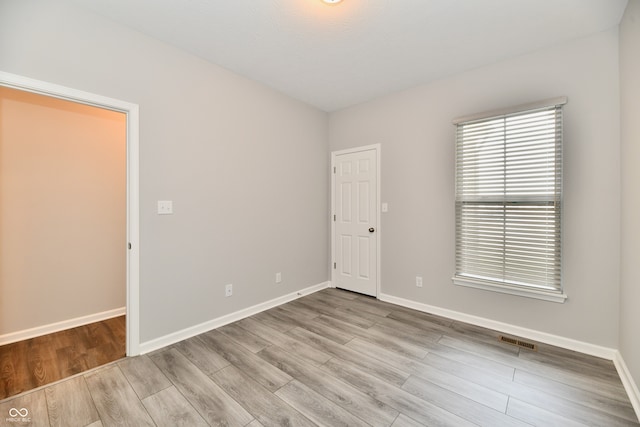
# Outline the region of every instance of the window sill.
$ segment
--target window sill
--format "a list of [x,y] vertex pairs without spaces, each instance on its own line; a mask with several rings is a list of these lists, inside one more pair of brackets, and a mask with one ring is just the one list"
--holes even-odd
[[549,291],[528,289],[494,283],[488,281],[484,281],[476,279],[468,279],[457,277],[453,277],[452,280],[455,285],[508,294],[559,303],[564,303],[567,298],[566,294],[557,292]]

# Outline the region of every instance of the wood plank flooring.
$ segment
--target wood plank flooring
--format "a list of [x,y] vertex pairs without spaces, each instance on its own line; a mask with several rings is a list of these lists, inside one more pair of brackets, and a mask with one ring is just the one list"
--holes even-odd
[[[0,346],[0,399],[16,395],[60,380],[122,358],[126,352],[126,336],[125,315],[114,318],[18,342]],[[0,413],[0,422],[4,419]]]
[[0,426],[11,408],[28,408],[32,426],[110,426],[114,425],[153,426],[382,426],[405,427],[426,426],[640,426],[612,362],[541,344],[537,353],[499,342],[497,332],[404,308],[336,289],[327,289],[143,356],[124,359],[104,367],[35,391],[0,402]]

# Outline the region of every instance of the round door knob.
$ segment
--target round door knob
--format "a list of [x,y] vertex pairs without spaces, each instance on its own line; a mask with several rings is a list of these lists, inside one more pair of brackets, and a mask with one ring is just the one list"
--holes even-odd
[[372,227],[370,229],[369,227],[369,232],[372,233],[376,230]]

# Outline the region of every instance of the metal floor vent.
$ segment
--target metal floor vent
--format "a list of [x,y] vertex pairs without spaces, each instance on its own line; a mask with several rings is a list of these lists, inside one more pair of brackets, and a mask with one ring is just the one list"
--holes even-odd
[[499,341],[520,347],[528,349],[533,351],[537,351],[537,347],[535,344],[523,341],[513,338],[507,337],[500,335],[499,337]]

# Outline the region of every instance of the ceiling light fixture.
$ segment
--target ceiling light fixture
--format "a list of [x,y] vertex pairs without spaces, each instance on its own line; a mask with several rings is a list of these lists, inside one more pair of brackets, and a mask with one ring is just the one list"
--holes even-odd
[[343,0],[321,0],[324,2],[328,4],[336,4],[342,1]]

